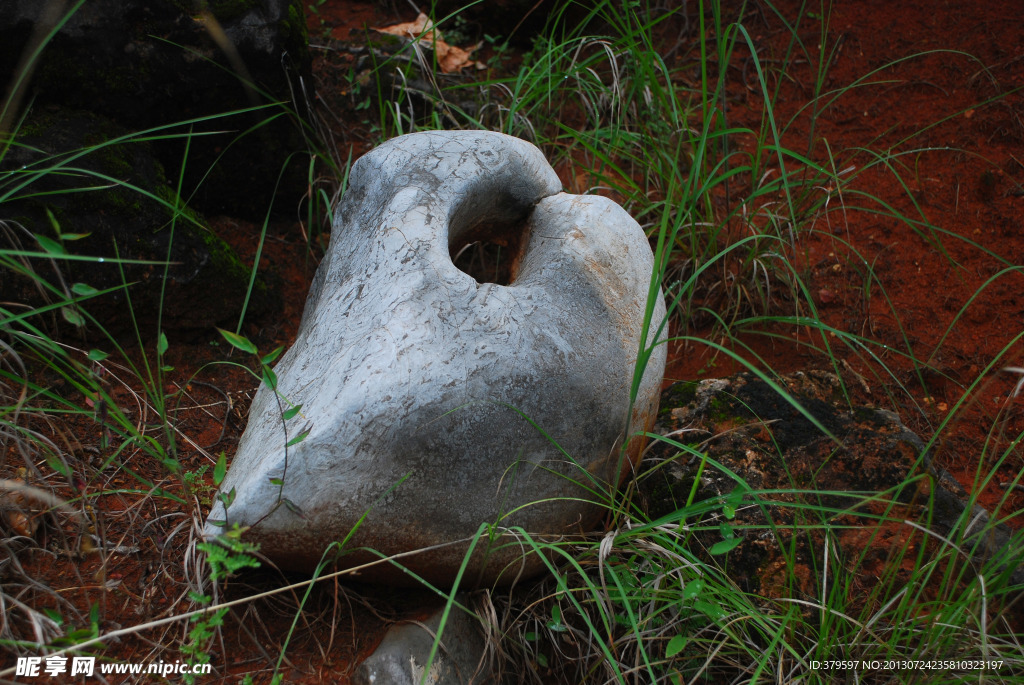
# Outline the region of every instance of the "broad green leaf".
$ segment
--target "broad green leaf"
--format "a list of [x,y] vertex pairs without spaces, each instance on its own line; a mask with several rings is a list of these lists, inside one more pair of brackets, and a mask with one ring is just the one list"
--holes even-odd
[[292,407],[285,411],[282,416],[283,420],[287,421],[293,418],[301,411],[302,405],[300,404]]
[[728,614],[718,605],[699,600],[694,604],[694,608],[713,620],[718,622],[724,619]]
[[262,381],[272,390],[276,390],[277,384],[277,377],[273,370],[268,366],[264,365],[263,368],[263,372]]
[[67,465],[55,455],[47,453],[46,460],[51,469],[65,477],[70,476],[70,471]]
[[746,486],[739,483],[730,493],[726,498],[727,503],[731,504],[732,506],[737,507],[741,504],[744,496],[750,489]]
[[216,486],[219,486],[222,482],[226,474],[227,466],[226,459],[226,455],[224,451],[221,451],[213,472],[213,481]]
[[567,626],[564,625],[562,621],[562,617],[560,609],[558,605],[552,605],[551,610],[551,619],[545,626],[550,630],[556,632],[564,632],[568,630]]
[[689,600],[698,596],[702,591],[704,587],[704,582],[698,579],[688,582],[682,590],[682,599]]
[[669,642],[666,648],[666,658],[670,658],[680,653],[687,643],[688,639],[685,635],[680,634],[673,637]]
[[81,314],[78,311],[71,307],[62,307],[61,312],[64,319],[77,327],[81,327],[85,325],[85,321]]
[[93,349],[88,352],[87,357],[92,361],[97,362],[101,362],[110,356],[109,354],[97,349]]
[[261,358],[261,363],[268,365],[274,362],[280,355],[284,349],[283,345],[278,347]]
[[72,644],[76,642],[80,642],[93,637],[94,634],[92,630],[88,628],[80,628],[82,629],[75,630],[71,632],[66,636],[67,642],[66,644]]
[[305,440],[309,433],[310,433],[310,429],[306,429],[290,440],[286,443],[286,447],[290,447],[300,443]]
[[165,333],[161,331],[158,338],[157,347],[157,354],[161,356],[165,354],[168,349],[169,345]]
[[741,506],[746,489],[742,486],[738,485],[725,499],[723,506],[723,513],[729,520],[733,519],[737,508]]
[[732,550],[736,547],[743,541],[743,537],[733,537],[721,541],[712,546],[710,550],[710,555],[720,555],[725,554]]
[[234,500],[235,500],[236,494],[235,488],[233,488],[227,493],[220,492],[216,497],[222,502],[226,509],[230,507]]
[[84,283],[76,283],[72,285],[71,289],[75,294],[83,296],[92,296],[98,294],[100,291]]
[[241,351],[253,354],[257,354],[257,349],[255,345],[245,337],[241,335],[219,328],[217,329],[229,344]]
[[48,237],[40,235],[35,235],[36,239],[43,250],[49,254],[58,255],[67,255],[67,253],[60,243]]
[[290,500],[286,498],[282,498],[282,501],[286,507],[293,513],[301,517],[301,518],[305,518],[304,513],[300,507]]

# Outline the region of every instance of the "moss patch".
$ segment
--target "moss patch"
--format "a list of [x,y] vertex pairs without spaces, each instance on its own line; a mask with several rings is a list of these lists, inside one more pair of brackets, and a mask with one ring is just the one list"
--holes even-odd
[[686,406],[692,402],[696,395],[698,384],[696,381],[681,381],[673,384],[663,392],[659,411],[659,415],[669,413],[673,409]]

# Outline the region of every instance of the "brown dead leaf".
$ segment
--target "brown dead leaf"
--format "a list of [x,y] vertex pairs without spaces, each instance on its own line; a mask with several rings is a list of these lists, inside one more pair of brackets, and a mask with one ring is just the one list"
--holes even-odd
[[0,513],[8,527],[17,535],[28,537],[32,537],[38,528],[39,522],[38,517],[40,513],[39,507],[30,502],[19,488],[26,486],[25,481],[19,478],[9,482],[12,487],[4,494],[3,501],[0,505]]
[[[373,28],[373,30],[386,34],[409,38],[416,38],[433,28],[433,24],[425,14],[420,13],[414,21],[401,23],[382,28]],[[433,40],[433,35],[423,36],[428,40]],[[431,35],[436,32],[430,31]]]
[[456,72],[467,66],[473,65],[478,68],[486,68],[480,62],[476,62],[470,59],[471,54],[479,45],[469,50],[446,44],[439,40],[435,47],[437,54],[439,64],[443,73],[451,73]]
[[487,68],[483,64],[470,58],[472,52],[479,48],[479,44],[468,50],[450,45],[443,41],[440,31],[436,29],[427,15],[420,13],[414,21],[401,23],[382,28],[373,28],[378,32],[410,39],[420,39],[434,49],[438,63],[443,73],[455,73],[468,66],[474,66],[478,69]]
[[17,535],[27,537],[32,537],[38,528],[38,521],[34,516],[30,517],[23,512],[18,510],[9,510],[4,512],[4,519],[12,531]]

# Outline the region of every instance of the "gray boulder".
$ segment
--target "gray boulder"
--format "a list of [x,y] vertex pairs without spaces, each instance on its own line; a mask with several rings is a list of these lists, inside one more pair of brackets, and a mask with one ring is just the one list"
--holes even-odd
[[[216,536],[224,522],[252,527],[245,535],[280,567],[311,572],[332,543],[346,541],[341,554],[327,553],[341,567],[353,567],[389,555],[424,550],[398,560],[410,573],[450,587],[481,524],[494,524],[477,541],[462,584],[507,584],[543,569],[543,561],[511,529],[557,537],[591,530],[605,511],[601,503],[643,447],[629,436],[654,424],[665,357],[664,344],[655,347],[630,404],[654,259],[643,231],[616,203],[601,197],[567,195],[539,150],[522,140],[488,132],[432,132],[396,137],[360,159],[351,171],[350,186],[337,213],[330,248],[315,277],[295,344],[276,367],[277,389],[260,388],[233,463],[221,489],[231,506],[215,505],[205,532]],[[483,235],[522,246],[510,286],[482,283],[455,267],[451,257],[464,243]],[[357,579],[372,582],[417,582],[388,562],[362,570]],[[652,347],[666,312],[659,292],[645,342]]]

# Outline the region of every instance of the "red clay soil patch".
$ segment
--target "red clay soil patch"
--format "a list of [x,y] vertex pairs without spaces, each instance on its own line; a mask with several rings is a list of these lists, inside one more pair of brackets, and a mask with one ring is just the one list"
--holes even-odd
[[[893,374],[884,373],[866,352],[858,355],[831,337],[827,339],[859,401],[895,407],[906,422],[926,439],[933,435],[960,402],[964,402],[941,433],[936,460],[971,490],[980,467],[985,473],[1024,427],[1024,416],[1014,392],[1020,374],[1005,369],[1022,366],[1021,323],[1024,312],[1024,274],[1017,270],[1024,247],[1019,218],[1024,214],[1024,92],[1024,25],[1006,21],[1012,2],[935,7],[934,3],[910,2],[894,6],[865,3],[841,4],[833,9],[826,55],[832,55],[823,91],[834,93],[855,83],[822,112],[805,106],[811,97],[817,64],[798,59],[782,84],[775,118],[784,128],[783,145],[804,153],[813,133],[812,159],[838,169],[875,165],[828,202],[845,210],[823,215],[797,243],[797,259],[823,321],[833,328],[878,342],[870,350]],[[824,355],[774,337],[753,336],[743,339],[762,360],[779,372],[822,366]],[[677,347],[668,376],[675,379],[728,375],[738,369],[734,362],[707,349]],[[1022,510],[1024,495],[1004,489],[1023,467],[1019,453],[1012,453],[980,499],[991,510],[1003,500],[1001,517]],[[776,17],[766,15],[747,23],[762,63],[783,59],[789,38]],[[733,93],[731,114],[736,124],[758,127],[763,102],[749,89]],[[800,30],[813,57],[819,49],[815,22],[806,20],[806,30]],[[822,347],[821,335],[797,332],[792,341]],[[900,153],[889,165],[878,165],[874,152],[891,149]],[[877,212],[886,205],[908,217],[916,226]],[[779,10],[786,17],[796,16],[797,2],[783,2]]]

